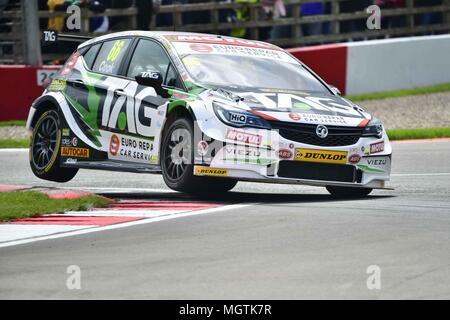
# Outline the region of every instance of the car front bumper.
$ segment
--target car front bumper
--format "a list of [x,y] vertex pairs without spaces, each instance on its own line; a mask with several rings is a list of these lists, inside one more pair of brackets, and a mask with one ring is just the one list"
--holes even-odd
[[[288,140],[279,135],[278,131],[255,129],[240,129],[224,127],[225,134],[220,136],[215,129],[213,138],[203,136],[202,140],[196,140],[194,146],[195,161],[194,166],[194,174],[200,176],[209,176],[233,178],[242,181],[288,184],[299,184],[317,186],[333,186],[360,187],[378,189],[386,189],[386,181],[390,181],[392,148],[385,132],[381,138],[371,137],[361,137],[355,145],[334,147],[321,147]],[[240,136],[230,135],[229,131],[237,131]],[[208,150],[204,151],[206,143]]]

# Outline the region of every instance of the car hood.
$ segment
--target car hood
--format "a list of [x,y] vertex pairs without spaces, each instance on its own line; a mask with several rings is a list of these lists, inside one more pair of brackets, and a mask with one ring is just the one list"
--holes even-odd
[[239,90],[227,88],[218,88],[209,90],[208,96],[214,100],[227,100],[235,106],[258,115],[267,120],[301,123],[319,124],[323,124],[345,126],[355,126],[364,127],[371,120],[371,115],[347,99],[327,93],[307,92],[283,90],[260,89],[256,90],[253,88],[250,90],[241,89]]

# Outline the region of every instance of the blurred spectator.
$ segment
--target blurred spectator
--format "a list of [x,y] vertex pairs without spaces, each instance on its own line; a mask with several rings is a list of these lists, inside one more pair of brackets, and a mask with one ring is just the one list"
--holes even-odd
[[[262,7],[259,13],[259,20],[266,21],[272,20],[276,20],[281,19],[287,16],[286,8],[283,0],[261,0]],[[264,27],[259,29],[259,40],[265,41],[274,35],[273,29],[277,28],[275,26],[273,27]]]
[[[183,15],[183,24],[205,24],[210,23],[210,15],[208,11],[191,11],[193,12],[188,12],[184,14]],[[185,3],[188,4],[208,3],[214,0],[186,0]]]
[[[110,29],[116,31],[121,31],[129,29],[129,18],[124,16],[119,16],[117,17],[111,17],[110,20]],[[124,9],[129,8],[132,6],[133,2],[132,0],[109,0],[109,4],[108,7],[114,9]]]
[[[292,35],[292,26],[288,25],[275,25],[272,29],[270,33],[270,39],[268,40],[274,40],[286,38],[290,38]],[[284,12],[281,11],[279,16],[278,19],[280,19],[288,17],[292,17],[292,7],[294,6],[283,6],[284,8]]]
[[[101,13],[105,12],[107,0],[48,0],[47,5],[49,12],[53,12],[57,11],[64,12],[72,5],[76,5],[80,7],[87,7],[91,11],[95,13]],[[109,26],[109,22],[108,17],[93,17],[90,21],[91,32],[106,32]],[[65,29],[65,22],[66,18],[63,16],[58,17],[48,18],[48,24],[47,28],[52,30],[61,31]],[[42,11],[44,4],[41,0],[39,3],[39,9]]]
[[[429,25],[442,23],[443,18],[442,13],[438,12],[435,12],[431,13],[426,13],[416,16],[415,23],[417,25]],[[442,5],[444,1],[440,0],[415,0],[414,5],[417,7],[431,6],[435,6]]]
[[[258,13],[258,21],[264,21],[282,18],[286,16],[286,9],[283,0],[234,0],[234,2],[239,3],[244,3],[255,4],[261,2],[262,6]],[[234,14],[230,22],[241,22],[250,20],[250,10],[247,8],[240,8],[234,10]],[[272,27],[263,27],[259,29],[259,40],[267,40],[271,35],[272,31]],[[231,31],[231,35],[237,37],[248,37],[248,31],[244,28],[233,28]]]
[[[326,7],[324,1],[301,4],[297,7],[296,5],[293,10],[299,10],[300,16],[304,17],[316,15],[320,15],[325,14],[325,9]],[[323,33],[323,26],[321,22],[315,23],[302,24],[302,32],[304,36],[319,35]],[[272,33],[272,39],[288,38],[292,37],[291,26],[274,26]],[[287,10],[287,16],[292,16],[292,8],[288,6]]]
[[[166,27],[172,26],[174,25],[173,20],[173,14],[171,13],[161,13],[157,15],[156,20],[156,24],[157,26]],[[161,4],[162,6],[166,5],[179,4],[186,4],[188,0],[161,0]]]
[[[193,12],[187,12],[182,14],[182,20],[183,24],[203,24],[210,23],[210,14],[206,11],[195,11]],[[162,13],[157,15],[156,20],[156,25],[166,27],[174,25],[173,17],[173,13]],[[190,4],[215,1],[213,0],[161,0],[161,5],[165,5],[180,4],[178,5],[186,4]]]
[[[354,13],[360,11],[365,12],[367,8],[375,3],[374,0],[350,0],[341,2],[340,13]],[[367,30],[366,20],[368,19],[364,18],[362,19],[346,21],[341,23],[341,33],[355,32],[359,32]]]
[[[49,18],[48,20],[48,24],[47,28],[51,30],[60,31],[64,30],[64,25],[65,19],[62,15],[61,17],[57,17]],[[63,11],[62,9],[65,3],[65,0],[48,0],[47,4],[49,12],[59,11]]]
[[[247,8],[241,8],[233,10],[235,11],[234,19],[232,19],[236,22],[240,22],[249,21],[250,15],[250,10]],[[231,36],[238,37],[242,37],[240,38],[246,37],[247,33],[247,32],[246,28],[233,28],[231,31]],[[234,0],[234,2],[239,3],[258,3],[258,0]]]
[[[140,30],[149,30],[152,18],[154,11],[154,1],[152,0],[136,0],[136,7],[138,11],[137,20],[137,28]],[[159,0],[155,0],[155,4],[157,1]]]
[[[301,16],[305,16],[322,15],[325,13],[325,5],[322,0],[321,2],[308,3],[302,4],[300,6],[300,10]],[[315,22],[317,23],[302,24],[303,35],[308,36],[314,35],[318,35],[322,33],[322,23],[320,22]]]
[[[222,9],[224,10],[219,10],[219,23],[228,23],[233,21],[234,17],[234,10],[230,9]],[[231,30],[220,30],[220,34],[230,36],[231,34]],[[233,1],[231,0],[213,0],[216,2],[223,2],[230,3]]]
[[[103,33],[108,31],[109,29],[109,17],[105,16],[102,16],[98,17],[94,17],[90,18],[90,31],[96,33]],[[110,3],[106,0],[89,0],[88,6],[91,11],[99,14],[104,13],[109,4]]]
[[[406,25],[406,20],[404,16],[397,16],[383,17],[383,14],[382,17],[382,29],[389,28],[394,28],[401,27]],[[376,0],[375,3],[377,5],[382,9],[392,9],[401,8],[405,7],[405,0]]]
[[[332,32],[332,25],[330,21],[325,21],[327,22],[323,22],[322,27],[322,32],[324,35],[333,33]],[[327,15],[331,15],[332,13],[332,9],[331,2],[326,2],[325,5],[324,14]]]

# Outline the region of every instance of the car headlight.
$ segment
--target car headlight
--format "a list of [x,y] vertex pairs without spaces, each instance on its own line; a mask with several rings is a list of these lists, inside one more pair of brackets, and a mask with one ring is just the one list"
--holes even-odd
[[373,118],[364,129],[363,132],[362,136],[367,137],[376,137],[381,138],[383,134],[383,126],[380,120],[376,118]]
[[230,126],[237,127],[251,127],[256,128],[271,129],[270,124],[266,120],[259,117],[243,110],[224,104],[216,102],[213,102],[213,107],[216,114],[221,121]]

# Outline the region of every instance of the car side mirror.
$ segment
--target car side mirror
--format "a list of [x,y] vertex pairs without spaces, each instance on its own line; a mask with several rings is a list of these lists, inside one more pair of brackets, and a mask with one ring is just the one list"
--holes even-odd
[[168,98],[169,96],[168,91],[162,86],[163,84],[163,78],[160,72],[152,71],[145,71],[136,76],[135,77],[136,82],[140,85],[152,87],[154,88],[157,94],[164,98]]
[[329,85],[329,86],[331,90],[334,95],[338,95],[341,96],[342,94],[340,90],[336,87],[332,85]]

